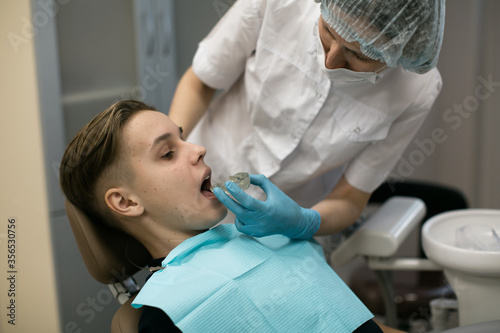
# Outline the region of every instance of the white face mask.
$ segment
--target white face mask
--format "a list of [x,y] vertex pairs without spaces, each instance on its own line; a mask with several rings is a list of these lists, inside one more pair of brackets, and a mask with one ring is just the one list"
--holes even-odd
[[349,82],[361,82],[368,81],[366,82],[376,83],[383,75],[386,71],[387,65],[383,67],[375,72],[357,72],[343,68],[331,69],[326,68],[325,63],[325,55],[322,43],[318,33],[317,35],[318,42],[317,47],[317,61],[320,67],[331,80]]

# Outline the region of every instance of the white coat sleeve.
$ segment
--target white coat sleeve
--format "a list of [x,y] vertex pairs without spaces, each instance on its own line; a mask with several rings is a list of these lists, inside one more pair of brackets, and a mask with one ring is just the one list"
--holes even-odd
[[265,10],[266,0],[240,0],[235,2],[228,11],[216,25],[205,39],[201,41],[195,54],[193,61],[193,71],[204,83],[213,88],[218,89],[226,89],[233,85],[234,83],[244,71],[247,59],[254,52],[259,35],[262,19]]

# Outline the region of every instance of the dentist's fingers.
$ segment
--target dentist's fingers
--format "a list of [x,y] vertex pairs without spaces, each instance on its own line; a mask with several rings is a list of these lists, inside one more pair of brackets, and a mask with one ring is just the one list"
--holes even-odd
[[249,236],[256,237],[261,237],[263,236],[260,230],[259,226],[253,225],[252,224],[248,225],[247,225],[242,221],[236,217],[235,220],[235,225],[238,231],[239,231]]
[[236,215],[246,214],[247,210],[247,209],[231,198],[221,189],[217,187],[213,189],[214,196],[215,195],[218,199],[219,201]]
[[264,202],[254,198],[246,193],[238,186],[232,182],[228,181],[225,184],[226,188],[231,195],[243,206],[250,210],[257,211],[262,210],[265,206]]
[[253,185],[259,186],[266,194],[267,197],[269,197],[272,190],[273,190],[277,189],[276,185],[273,184],[268,178],[261,174],[255,175],[249,174],[250,179],[250,183]]
[[263,183],[266,181],[266,177],[264,175],[260,174],[249,174],[250,182],[252,185],[256,185],[257,186],[262,187]]

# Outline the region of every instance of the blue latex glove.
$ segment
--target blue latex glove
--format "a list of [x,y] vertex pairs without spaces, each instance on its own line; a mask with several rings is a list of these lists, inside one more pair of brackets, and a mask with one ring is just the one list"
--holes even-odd
[[237,202],[230,197],[219,188],[215,188],[213,192],[220,201],[230,210],[236,215],[235,224],[239,231],[248,235],[256,237],[261,237],[276,234],[281,234],[294,239],[310,239],[319,228],[321,219],[320,215],[317,211],[300,207],[298,204],[285,194],[266,177],[263,175],[250,175],[250,183],[260,187],[265,192],[267,197],[265,201],[258,200],[248,195],[235,184],[229,180],[225,184],[228,191],[238,202]]

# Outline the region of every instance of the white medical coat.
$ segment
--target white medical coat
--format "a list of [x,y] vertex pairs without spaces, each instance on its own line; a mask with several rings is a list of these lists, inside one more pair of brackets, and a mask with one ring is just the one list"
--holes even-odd
[[303,207],[311,207],[332,190],[343,173],[352,186],[370,193],[384,181],[421,125],[440,91],[442,83],[439,73],[436,69],[420,75],[397,68],[389,69],[378,82],[332,82],[322,70],[316,59],[318,32],[319,5],[312,0],[241,0],[236,2],[210,33],[200,44],[193,61],[193,72],[207,85],[224,91],[212,103],[187,140],[207,146],[206,163],[212,167],[214,182],[240,171],[264,174]]

